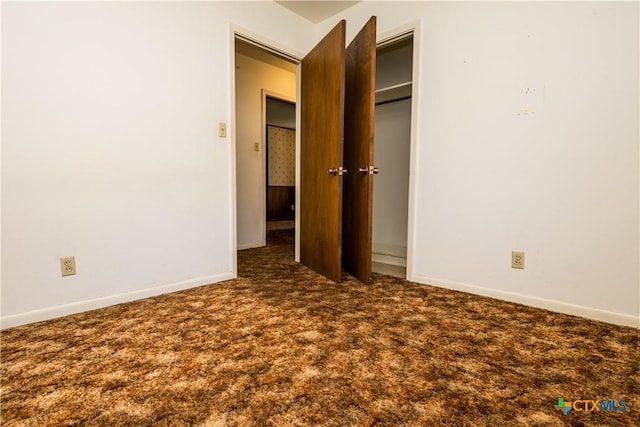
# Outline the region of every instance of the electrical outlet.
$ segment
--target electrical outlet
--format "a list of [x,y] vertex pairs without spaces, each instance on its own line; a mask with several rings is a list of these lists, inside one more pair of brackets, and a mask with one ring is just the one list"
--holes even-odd
[[259,152],[260,148],[260,144],[258,142],[254,142],[254,151]]
[[524,252],[516,251],[512,251],[512,268],[520,269],[524,269],[525,267],[525,254]]
[[61,274],[64,278],[64,276],[75,275],[76,273],[75,258],[74,256],[70,256],[68,257],[64,257],[60,258],[61,270]]
[[226,138],[227,134],[226,129],[226,123],[224,122],[220,122],[219,125],[219,137],[221,137]]

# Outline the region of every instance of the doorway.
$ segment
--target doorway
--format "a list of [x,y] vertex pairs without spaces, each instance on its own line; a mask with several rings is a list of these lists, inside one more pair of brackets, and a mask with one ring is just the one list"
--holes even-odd
[[265,140],[266,158],[266,197],[267,245],[269,241],[269,230],[287,230],[295,228],[295,194],[296,122],[295,103],[269,94],[265,94],[266,136]]
[[[375,164],[384,164],[376,180],[389,175],[394,168],[401,171],[396,177],[402,176],[402,185],[390,185],[396,193],[405,195],[401,204],[386,203],[387,206],[396,206],[396,218],[401,218],[404,224],[390,229],[392,234],[400,237],[403,242],[386,242],[379,237],[387,228],[384,221],[378,221],[384,217],[374,205],[374,225],[372,258],[375,272],[410,278],[412,247],[412,217],[411,213],[413,178],[409,173],[412,166],[415,141],[415,100],[411,97],[416,90],[412,81],[416,66],[413,38],[417,25],[411,25],[410,30],[379,42],[377,48],[378,56],[390,58],[397,56],[403,57],[401,70],[409,70],[408,78],[396,69],[398,64],[392,59],[386,61],[386,67],[393,71],[387,74],[394,77],[386,82],[382,75],[383,71],[378,72],[375,97],[377,114],[383,117],[385,111],[393,104],[401,106],[404,124],[400,125],[402,136],[402,147],[398,146],[402,159],[400,167],[385,165],[384,143],[380,143],[380,137],[376,136],[376,143],[382,150],[376,148]],[[266,115],[268,98],[289,102],[296,110],[296,122],[299,129],[300,103],[295,104],[296,91],[300,86],[300,60],[285,56],[290,68],[290,77],[295,81],[293,93],[289,100],[281,98],[282,90],[265,90],[266,85],[261,87],[262,95],[263,118],[261,124],[262,139],[241,134],[246,124],[238,112],[247,106],[238,94],[247,88],[238,81],[239,60],[236,62],[234,83],[235,87],[236,133],[235,147],[236,151],[236,210],[237,216],[236,233],[239,250],[263,246],[267,244],[267,234],[269,189],[268,162],[269,145]],[[248,177],[241,168],[241,151],[246,151],[250,147],[258,155],[253,154],[259,161],[260,182],[257,187],[261,194],[254,198],[263,200],[260,218],[250,225],[258,224],[262,238],[255,242],[241,242],[243,231],[243,190],[241,182]],[[296,134],[294,173],[295,177],[293,201],[293,212],[295,228],[295,260],[300,262],[300,234],[297,226],[300,213],[297,205],[300,199],[300,136]],[[283,58],[263,45],[248,43],[259,50],[263,63]],[[384,126],[375,121],[376,133],[382,135]],[[378,205],[385,205],[384,196],[376,195],[374,201],[378,198]],[[236,58],[238,54],[238,34],[234,32],[236,47]],[[385,67],[384,62],[379,62],[377,68],[382,71]],[[387,151],[394,149],[386,146]]]
[[380,172],[375,181],[373,203],[372,269],[375,272],[405,278],[407,274],[407,253],[409,229],[410,162],[411,150],[413,71],[413,31],[378,44],[376,67],[376,91],[374,159]]
[[[234,45],[235,140],[236,218],[236,244],[238,250],[261,247],[267,245],[268,183],[267,125],[270,124],[284,128],[295,128],[296,117],[295,104],[297,89],[297,60],[264,44],[234,32]],[[295,183],[289,181],[285,183],[295,189]],[[280,110],[287,111],[286,117]],[[295,151],[291,157],[295,160]]]

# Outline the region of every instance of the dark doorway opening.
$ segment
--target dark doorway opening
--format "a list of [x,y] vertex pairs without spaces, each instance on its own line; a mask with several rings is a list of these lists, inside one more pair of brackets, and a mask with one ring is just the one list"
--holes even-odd
[[293,235],[295,224],[295,165],[296,153],[295,149],[296,133],[296,108],[294,103],[271,96],[266,96],[266,210],[267,232],[267,245],[275,231],[279,234],[285,233]]

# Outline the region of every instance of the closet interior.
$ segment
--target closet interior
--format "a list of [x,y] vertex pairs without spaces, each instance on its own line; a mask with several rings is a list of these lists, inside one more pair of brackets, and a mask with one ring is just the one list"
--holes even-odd
[[376,78],[374,162],[381,172],[376,176],[373,188],[372,271],[404,278],[406,277],[407,255],[409,181],[410,159],[412,74],[413,64],[413,34],[411,33],[381,44],[377,47]]

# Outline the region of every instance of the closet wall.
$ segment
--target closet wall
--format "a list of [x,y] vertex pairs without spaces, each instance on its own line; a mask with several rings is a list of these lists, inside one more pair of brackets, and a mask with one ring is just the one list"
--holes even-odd
[[411,93],[413,45],[411,36],[388,45],[378,48],[376,70],[376,97],[374,162],[381,172],[375,177],[373,203],[373,271],[406,277],[409,171],[411,118]]

